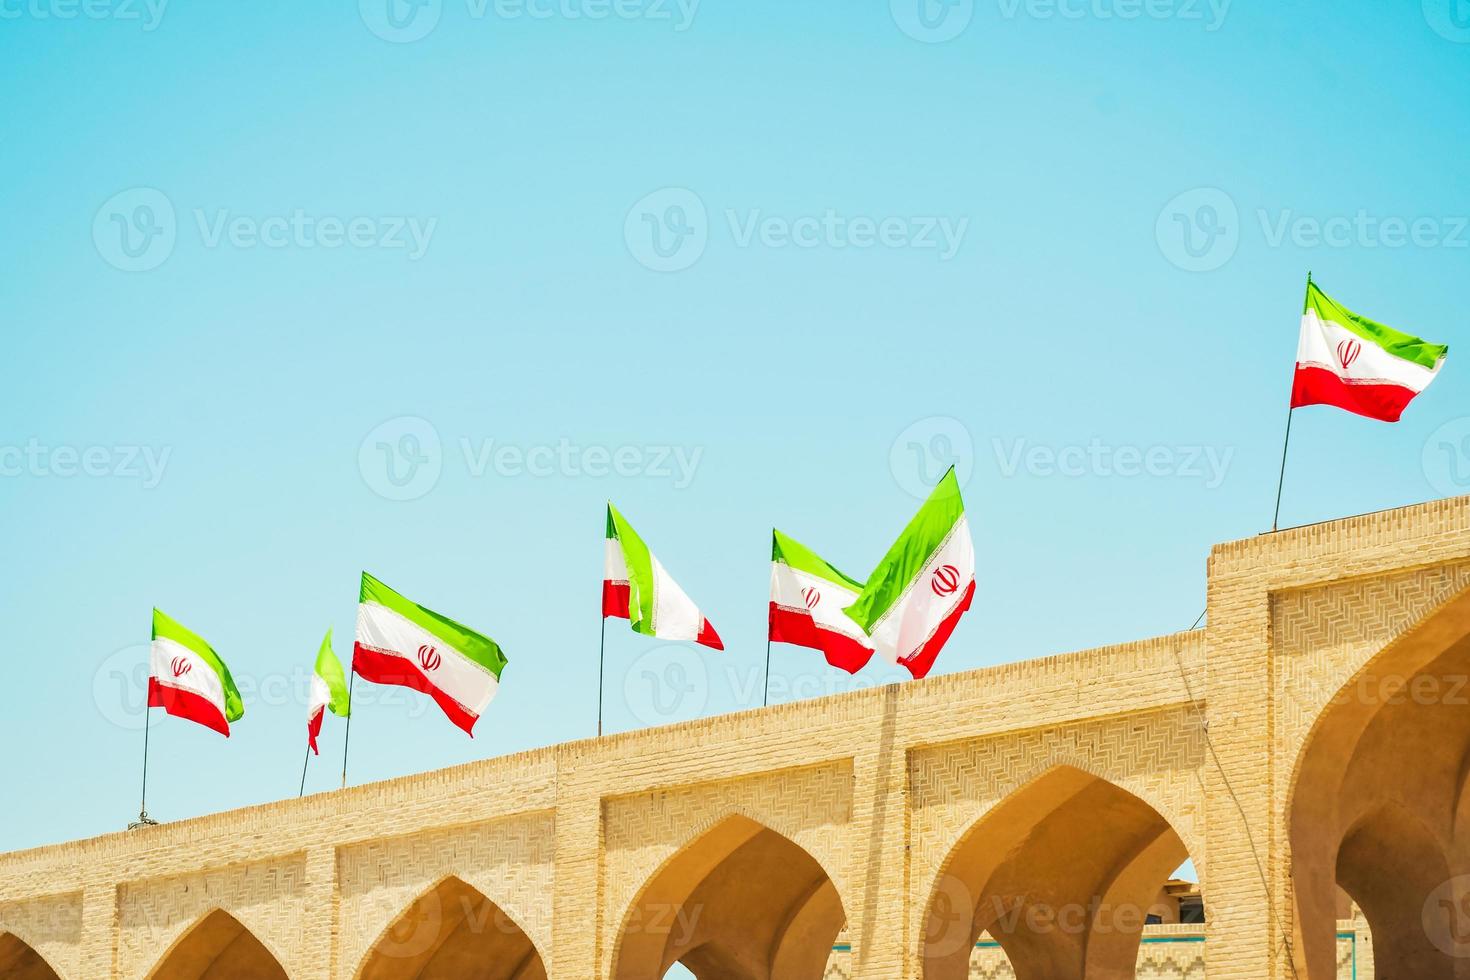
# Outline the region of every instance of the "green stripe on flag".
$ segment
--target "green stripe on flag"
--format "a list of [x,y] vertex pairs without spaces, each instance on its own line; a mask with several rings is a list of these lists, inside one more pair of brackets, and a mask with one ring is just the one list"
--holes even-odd
[[965,513],[955,470],[952,466],[871,574],[860,597],[843,611],[869,635],[879,619],[904,595]]
[[634,631],[651,636],[655,635],[655,625],[653,621],[654,601],[655,597],[652,558],[647,546],[626,520],[609,501],[608,506],[608,537],[616,539],[622,552],[630,584],[630,625]]
[[1305,307],[1315,312],[1320,319],[1337,324],[1398,358],[1415,363],[1431,370],[1448,354],[1448,346],[1427,342],[1352,312],[1331,299],[1314,283],[1309,283]]
[[773,540],[772,559],[784,563],[794,570],[800,571],[823,579],[856,592],[861,592],[864,586],[862,582],[853,579],[834,567],[801,543],[777,530],[773,530]]
[[200,657],[219,677],[225,697],[225,715],[228,722],[236,722],[243,716],[243,703],[237,687],[226,665],[205,640],[155,607],[153,611],[152,635],[155,640],[161,638],[173,641]]
[[336,715],[347,718],[350,714],[350,696],[344,670],[331,645],[331,629],[329,628],[322,642],[314,667],[315,674],[323,679],[328,688],[330,696],[328,707]]
[[375,603],[399,615],[442,640],[448,646],[465,657],[483,666],[498,679],[508,660],[497,643],[488,637],[472,630],[459,623],[412,602],[368,573],[363,571],[359,601]]

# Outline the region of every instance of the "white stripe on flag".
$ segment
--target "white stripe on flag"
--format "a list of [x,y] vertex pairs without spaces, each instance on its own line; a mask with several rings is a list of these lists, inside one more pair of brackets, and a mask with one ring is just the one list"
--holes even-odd
[[219,710],[221,716],[225,716],[225,698],[221,680],[213,668],[195,652],[168,638],[158,637],[152,640],[150,656],[152,674],[161,685],[190,692],[205,698]]
[[620,543],[615,539],[607,538],[605,544],[604,581],[620,583],[627,583],[629,579],[624,557]]
[[[868,639],[856,622],[841,610],[857,601],[859,593],[822,578],[793,568],[783,562],[772,561],[771,600],[782,607],[809,614],[815,623],[823,628],[858,640],[865,646],[869,645]],[[815,603],[809,602],[809,595],[816,599]],[[809,588],[815,593],[806,593]]]
[[[421,675],[432,685],[478,717],[498,691],[498,680],[488,669],[461,654],[443,640],[395,612],[374,602],[362,602],[359,608],[356,637],[357,642],[380,653],[402,658],[407,668]],[[420,648],[431,648],[439,657],[428,656],[431,667],[425,668],[420,657]]]
[[[871,639],[876,650],[893,663],[910,656],[920,649],[961,602],[975,574],[973,545],[966,517],[961,516],[940,549],[932,556],[905,592],[874,625]],[[957,570],[958,584],[951,592],[935,589],[935,572],[947,564]]]
[[698,608],[669,575],[656,557],[650,554],[654,578],[654,598],[653,621],[656,637],[674,640],[694,640],[699,636],[704,619]]
[[[1400,358],[1335,322],[1319,319],[1317,311],[1309,309],[1303,317],[1297,359],[1299,365],[1323,368],[1342,378],[1359,383],[1384,383],[1405,387],[1420,393],[1433,381],[1444,361],[1431,370],[1420,364]],[[1347,355],[1349,364],[1345,369],[1339,349]]]

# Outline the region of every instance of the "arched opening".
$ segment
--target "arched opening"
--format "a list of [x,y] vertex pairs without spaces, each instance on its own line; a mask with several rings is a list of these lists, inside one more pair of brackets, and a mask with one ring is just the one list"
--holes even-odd
[[217,908],[198,922],[179,940],[149,976],[150,980],[286,980],[287,974],[269,950],[233,916]]
[[1153,922],[1180,922],[1180,902],[1165,886],[1189,856],[1185,845],[1168,821],[1146,802],[1110,782],[1070,766],[1058,766],[1010,795],[970,828],[949,855],[930,898],[920,952],[925,980],[966,980],[978,944],[998,944],[1018,980],[1110,980],[1134,977],[1143,930]]
[[812,856],[788,838],[752,820],[739,816],[727,819],[680,850],[647,883],[626,914],[615,949],[612,977],[616,980],[652,980],[681,975],[676,963],[699,980],[820,980],[845,919],[842,902],[828,874]]
[[1336,930],[1350,900],[1360,908],[1371,933],[1375,963],[1396,978],[1470,978],[1470,879],[1460,877],[1470,873],[1470,802],[1465,791],[1470,762],[1470,595],[1467,591],[1415,624],[1380,651],[1338,691],[1314,724],[1299,758],[1288,804],[1293,910],[1293,952],[1300,977],[1325,980],[1336,977]]
[[59,980],[58,975],[32,947],[13,934],[0,932],[0,976],[9,980]]
[[371,949],[357,975],[360,980],[457,980],[471,976],[480,980],[546,980],[544,963],[529,936],[496,904],[458,877],[449,877],[418,898],[387,929]]

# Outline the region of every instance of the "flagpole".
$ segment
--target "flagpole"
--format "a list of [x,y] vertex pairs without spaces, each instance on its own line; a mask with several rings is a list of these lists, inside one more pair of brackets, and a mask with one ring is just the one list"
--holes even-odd
[[304,797],[304,786],[311,752],[309,743],[306,750],[306,756],[304,760],[301,781],[301,787],[298,794],[298,798]]
[[[1291,428],[1291,424],[1294,413],[1294,405],[1290,405],[1288,412],[1288,418],[1283,446],[1275,509],[1273,517],[1272,533],[1278,532],[1279,527],[1279,514],[1280,510]],[[1307,299],[1304,303],[1304,316],[1310,300],[1310,291],[1312,284],[1312,275],[1310,270],[1307,275]]]
[[137,822],[130,825],[129,830],[140,826],[153,825],[157,822],[149,818],[146,809],[146,791],[147,769],[149,750],[149,732],[151,716],[151,704],[145,704],[144,722],[145,740],[142,775],[142,788],[139,818]]
[[345,789],[347,784],[348,749],[350,742],[350,728],[353,713],[350,708],[353,703],[353,694],[355,690],[355,682],[356,674],[354,658],[349,684],[349,711],[344,729],[344,749],[341,787]]
[[603,689],[605,654],[606,614],[600,618],[600,628],[601,632],[599,654],[598,705],[598,720],[597,733],[600,738],[603,732]]
[[768,622],[768,637],[766,647],[765,679],[763,693],[763,707],[768,706],[771,659],[771,644],[770,631]]

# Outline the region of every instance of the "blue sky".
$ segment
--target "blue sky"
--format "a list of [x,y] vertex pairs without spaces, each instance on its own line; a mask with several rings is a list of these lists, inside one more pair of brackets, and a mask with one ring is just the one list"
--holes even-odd
[[[470,741],[418,695],[357,685],[352,781],[398,776],[594,734],[603,505],[613,498],[727,640],[719,656],[607,630],[607,727],[615,731],[759,704],[770,527],[779,526],[857,576],[873,565],[945,464],[959,463],[979,557],[979,597],[936,669],[958,671],[1183,629],[1203,608],[1208,547],[1269,528],[1304,275],[1352,309],[1462,350],[1470,207],[1464,140],[1470,92],[1470,11],[1438,3],[990,0],[968,4],[532,0],[343,3],[0,0],[1,315],[8,357],[0,443],[0,609],[9,637],[0,719],[7,798],[0,850],[119,830],[136,814],[149,611],[155,604],[210,639],[246,690],[246,714],[230,740],[171,718],[153,728],[148,809],[165,821],[291,796],[301,775],[307,672],[325,628],[349,651],[359,571],[493,635],[510,655],[502,691]],[[1297,413],[1282,519],[1288,525],[1411,503],[1470,489],[1470,376],[1453,354],[1440,380],[1393,426],[1316,408]],[[902,680],[876,666],[849,680],[795,647],[774,650],[773,701]],[[307,789],[338,784],[342,726],[332,719]]]

